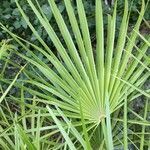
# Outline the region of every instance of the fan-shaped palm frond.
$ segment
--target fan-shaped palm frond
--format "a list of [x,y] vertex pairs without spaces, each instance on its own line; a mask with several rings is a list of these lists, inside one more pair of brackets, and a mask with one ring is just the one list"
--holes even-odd
[[[28,92],[35,97],[34,100],[38,103],[42,103],[45,105],[50,105],[52,109],[47,106],[47,109],[37,106],[37,109],[42,109],[44,113],[43,114],[45,117],[48,108],[48,115],[52,116],[59,129],[40,138],[40,140],[44,139],[46,144],[47,139],[46,138],[55,134],[60,130],[69,147],[75,148],[76,145],[79,149],[83,146],[86,150],[85,144],[90,149],[94,146],[89,144],[88,134],[92,139],[95,134],[99,139],[98,144],[101,149],[113,149],[113,143],[115,146],[119,145],[120,139],[123,138],[120,133],[112,134],[115,126],[111,122],[115,124],[124,120],[111,117],[111,115],[124,105],[126,114],[127,114],[127,103],[142,95],[150,98],[149,90],[144,90],[143,86],[149,77],[150,74],[149,69],[150,60],[146,53],[149,47],[150,37],[146,39],[140,34],[139,30],[145,11],[145,2],[142,0],[142,4],[138,19],[132,31],[128,32],[130,13],[128,9],[128,1],[125,0],[124,12],[118,36],[116,39],[117,0],[115,3],[112,15],[108,14],[107,37],[104,36],[103,10],[101,0],[95,0],[96,42],[96,51],[93,47],[90,37],[90,32],[88,26],[88,22],[82,0],[77,0],[76,4],[78,16],[76,16],[70,0],[64,0],[68,17],[72,31],[69,30],[54,0],[47,0],[50,6],[63,39],[58,38],[57,34],[43,12],[37,0],[34,3],[30,0],[26,0],[32,9],[42,26],[44,28],[58,53],[59,57],[57,56],[39,35],[17,0],[15,1],[22,15],[38,41],[40,42],[41,46],[37,46],[32,43],[25,40],[12,33],[2,25],[3,29],[7,31],[20,45],[29,55],[25,55],[19,51],[14,52],[31,64],[34,69],[34,74],[24,72],[28,79],[24,81],[23,87],[19,84],[16,83],[17,86]],[[127,118],[123,117],[126,124],[124,124],[125,134],[127,136]],[[66,124],[59,120],[57,116],[61,116],[65,120]],[[127,139],[125,135],[124,142],[125,144],[129,140],[131,144],[133,139]],[[76,126],[83,126],[83,131],[75,129]],[[66,128],[70,134],[76,136],[69,139]],[[21,135],[26,136],[22,132],[21,128],[17,126]],[[42,59],[38,57],[39,52],[44,57]],[[85,137],[83,140],[79,135],[79,133]],[[149,124],[146,120],[142,125]],[[30,98],[26,101],[33,101],[33,98]],[[57,111],[52,107],[56,105]],[[142,40],[139,45],[136,42]],[[32,108],[31,104],[25,104]],[[26,141],[28,144],[28,138],[25,137]],[[73,31],[73,36],[69,33]],[[118,139],[113,135],[118,135]],[[31,88],[27,87],[30,83]],[[35,129],[37,131],[34,126],[31,130]],[[47,60],[46,63],[42,60]],[[69,125],[69,121],[71,121],[70,126]],[[38,139],[38,132],[37,134],[37,141]],[[19,102],[15,97],[14,99]],[[78,140],[81,145],[77,142]]]

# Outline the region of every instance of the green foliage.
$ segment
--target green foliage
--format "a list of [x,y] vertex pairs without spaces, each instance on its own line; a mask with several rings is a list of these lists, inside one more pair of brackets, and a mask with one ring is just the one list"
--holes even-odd
[[[18,35],[27,39],[33,42],[35,42],[36,38],[35,37],[27,26],[26,22],[25,21],[19,12],[18,8],[17,8],[14,0],[9,1],[9,0],[7,1],[2,1],[0,7],[0,21],[9,28],[9,30],[13,32],[17,32]],[[38,32],[48,44],[50,41],[50,40],[42,28],[38,20],[32,12],[30,8],[29,8],[27,3],[23,0],[20,1],[20,2],[23,7],[23,10],[27,13],[29,18],[34,26],[37,30]],[[42,5],[42,9],[44,13],[48,18],[48,20],[51,20],[52,16],[51,10],[47,3],[45,3],[45,0],[40,1],[40,3]],[[8,35],[0,29],[1,30],[0,35],[0,39],[8,38],[10,36]],[[62,13],[64,10],[64,6],[62,2],[59,2],[59,8],[61,11]],[[52,21],[53,22],[54,22],[54,18]],[[54,23],[54,27],[56,24]]]
[[[16,0],[17,7],[23,18],[37,40],[37,44],[22,38],[12,32],[8,28],[1,24],[2,29],[12,37],[18,44],[20,48],[14,47],[12,53],[25,60],[26,65],[22,68],[21,64],[17,64],[14,60],[6,59],[8,63],[20,69],[13,81],[4,76],[0,77],[0,81],[8,85],[5,91],[1,85],[0,126],[0,149],[35,149],[39,150],[56,149],[100,149],[98,150],[127,149],[147,149],[150,147],[149,138],[149,129],[150,123],[148,119],[148,109],[150,94],[150,89],[145,89],[144,85],[147,81],[150,75],[150,71],[149,67],[150,61],[148,51],[150,43],[150,36],[141,35],[139,31],[146,9],[144,0],[143,0],[133,28],[130,28],[130,23],[128,18],[131,13],[129,9],[130,3],[125,0],[121,21],[117,25],[118,11],[119,4],[115,3],[114,7],[109,13],[106,20],[105,8],[99,0],[95,1],[95,9],[91,10],[94,14],[94,27],[88,25],[88,13],[86,17],[86,11],[87,5],[80,0],[75,3],[69,0],[64,0],[64,7],[60,7],[59,3],[52,0],[48,0],[44,6],[36,1],[27,0],[29,9],[37,20],[40,25],[53,45],[51,48],[46,40],[39,32],[26,11],[20,1]],[[134,101],[142,95],[145,101],[142,112],[138,114],[130,105]],[[96,36],[95,45],[93,45],[90,34],[93,27],[96,29]],[[8,93],[13,85],[19,89],[20,95],[10,94]],[[51,19],[57,24],[57,31],[56,29]],[[51,11],[52,14],[49,18],[47,11]],[[24,78],[19,77],[21,71]],[[53,48],[58,52],[54,54]],[[3,71],[7,67],[3,66]],[[132,118],[127,114],[132,114]]]
[[9,40],[5,41],[7,40],[2,40],[0,43],[0,61],[3,57],[7,56],[9,52],[7,52],[14,48],[13,45],[9,44],[8,43]]
[[[17,36],[18,35],[33,42],[35,42],[36,38],[35,37],[27,26],[26,22],[20,14],[18,8],[16,7],[15,0],[2,0],[0,7],[0,21],[9,28],[9,30],[13,32],[17,32]],[[28,6],[28,4],[24,0],[20,0],[23,9],[31,20],[32,23],[40,35],[44,40],[47,44],[52,45],[49,38],[36,17],[35,16],[32,11]],[[85,8],[88,19],[88,22],[90,30],[93,40],[95,39],[95,29],[94,31],[95,23],[94,19],[95,17],[95,11],[94,13],[95,8],[95,4],[94,0],[85,0],[84,3]],[[133,0],[133,2],[129,1],[131,8],[131,12],[130,23],[132,27],[136,21],[137,16],[138,16],[137,10],[140,10],[141,2],[141,0]],[[43,11],[47,17],[50,22],[50,19],[55,29],[55,31],[58,31],[58,29],[54,19],[52,16],[52,13],[50,8],[48,4],[45,0],[40,0],[41,7]],[[118,13],[117,21],[118,27],[121,21],[123,5],[124,5],[124,1],[123,0],[119,0],[118,3],[118,8],[117,15]],[[59,8],[62,13],[63,17],[66,21],[68,21],[66,14],[64,2],[62,1],[57,0],[56,2],[57,2]],[[8,36],[4,31],[0,31],[0,39],[9,38],[9,34]],[[108,6],[104,5],[104,14],[106,15],[111,12],[108,8]],[[150,20],[149,13],[149,4],[147,10],[145,14],[145,18],[146,20]],[[107,17],[104,18],[104,23],[107,24]],[[69,28],[69,21],[68,23],[67,23]],[[75,4],[75,0],[73,1]]]

